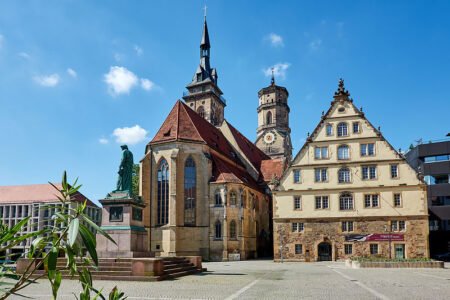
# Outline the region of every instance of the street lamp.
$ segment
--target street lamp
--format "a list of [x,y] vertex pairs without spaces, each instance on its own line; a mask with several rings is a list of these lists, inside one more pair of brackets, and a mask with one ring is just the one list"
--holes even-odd
[[283,239],[282,237],[285,231],[284,232],[284,228],[279,228],[278,230],[277,228],[277,233],[279,233],[280,237],[280,251],[281,259],[281,263],[283,263]]
[[[385,225],[385,232],[388,232],[388,236],[389,244],[389,259],[391,259],[391,229],[388,225]],[[388,231],[388,227],[389,227],[389,231]]]

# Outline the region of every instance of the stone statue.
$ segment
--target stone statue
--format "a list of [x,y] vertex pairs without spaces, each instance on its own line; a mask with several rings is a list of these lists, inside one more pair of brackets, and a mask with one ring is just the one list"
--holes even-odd
[[132,188],[132,179],[133,159],[133,155],[131,151],[129,151],[127,145],[123,145],[121,146],[122,152],[122,157],[119,168],[118,174],[117,187],[117,191],[127,191],[131,194]]

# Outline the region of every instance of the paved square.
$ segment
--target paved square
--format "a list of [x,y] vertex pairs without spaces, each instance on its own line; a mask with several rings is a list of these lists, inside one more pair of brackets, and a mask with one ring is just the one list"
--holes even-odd
[[[225,262],[203,263],[208,269],[207,273],[178,278],[174,280],[159,282],[120,282],[96,281],[94,285],[98,288],[104,287],[107,292],[115,285],[124,291],[130,300],[137,299],[313,299],[450,299],[450,265],[446,264],[446,269],[350,269],[345,267],[343,263],[330,262],[316,263],[274,263],[268,260],[257,261]],[[49,283],[42,279],[39,284],[24,290],[25,295],[38,299],[50,299],[51,291]],[[80,285],[75,281],[66,281],[61,286],[59,299],[75,299],[72,293],[79,293]]]

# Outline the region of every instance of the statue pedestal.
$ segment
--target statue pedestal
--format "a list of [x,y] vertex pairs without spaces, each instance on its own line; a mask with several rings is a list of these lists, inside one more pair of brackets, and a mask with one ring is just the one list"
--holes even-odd
[[104,199],[99,200],[103,207],[102,212],[102,217],[101,228],[107,232],[117,244],[116,245],[97,232],[97,250],[99,258],[117,258],[150,257],[154,256],[148,249],[148,238],[147,231],[144,227],[143,220],[143,209],[145,206],[139,198],[131,194],[127,191],[113,191]]

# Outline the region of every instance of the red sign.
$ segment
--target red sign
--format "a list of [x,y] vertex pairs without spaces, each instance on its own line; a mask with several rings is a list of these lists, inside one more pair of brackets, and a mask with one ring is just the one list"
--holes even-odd
[[371,234],[366,237],[366,241],[389,241],[389,235],[391,241],[404,241],[404,235],[402,234]]
[[355,242],[360,241],[390,241],[388,240],[395,241],[404,241],[404,235],[402,234],[390,234],[386,233],[388,234],[350,234],[345,236],[345,240],[347,241],[351,241]]

